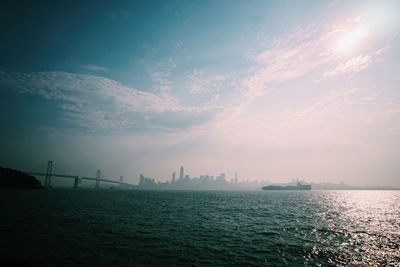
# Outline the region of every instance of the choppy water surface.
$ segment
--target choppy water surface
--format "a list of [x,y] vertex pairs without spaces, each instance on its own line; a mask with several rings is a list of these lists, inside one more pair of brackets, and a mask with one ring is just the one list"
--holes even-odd
[[84,190],[44,190],[40,191],[0,191],[0,220],[0,263],[17,262],[35,266],[195,266],[211,265],[230,266],[236,265],[283,266],[321,265],[358,266],[378,265],[398,266],[400,261],[400,191],[324,191],[218,192]]

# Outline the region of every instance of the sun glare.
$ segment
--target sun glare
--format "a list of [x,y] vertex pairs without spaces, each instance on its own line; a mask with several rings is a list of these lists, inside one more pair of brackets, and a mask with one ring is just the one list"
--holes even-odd
[[338,45],[338,49],[342,51],[347,51],[352,50],[357,46],[358,46],[367,38],[369,34],[369,28],[363,25],[359,25],[357,28],[349,32],[345,33],[345,35],[340,38],[337,45]]

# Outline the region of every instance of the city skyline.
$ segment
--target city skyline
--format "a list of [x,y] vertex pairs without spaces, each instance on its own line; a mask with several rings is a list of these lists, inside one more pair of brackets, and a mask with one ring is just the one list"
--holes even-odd
[[[75,172],[93,176],[98,168],[107,176],[121,175],[135,183],[141,173],[166,181],[176,166],[184,166],[192,173],[218,173],[222,170],[234,179],[236,173],[259,181],[266,179],[279,183],[300,177],[316,183],[323,182],[369,185],[400,186],[400,95],[399,90],[400,78],[400,1],[378,1],[131,1],[69,2],[39,1],[3,1],[0,10],[0,59],[0,166],[39,172],[44,170],[49,159],[57,163],[55,167],[62,173]],[[180,179],[180,170],[176,170],[176,179]]]
[[[290,186],[298,186],[304,185],[311,189],[322,190],[400,190],[400,186],[375,185],[363,184],[365,185],[346,184],[343,180],[339,183],[326,181],[320,182],[315,182],[302,178],[293,178],[289,181],[279,182],[267,179],[254,179],[242,178],[239,181],[237,171],[235,171],[235,177],[229,178],[223,171],[219,175],[201,174],[197,176],[192,176],[188,173],[184,173],[184,166],[180,166],[179,178],[176,180],[176,171],[172,172],[171,179],[162,179],[147,177],[141,172],[136,184],[135,178],[125,178],[120,175],[118,179],[103,175],[100,169],[96,169],[96,177],[84,176],[74,173],[60,173],[54,170],[54,162],[49,160],[47,166],[46,172],[19,171],[8,168],[1,168],[6,173],[24,174],[26,176],[35,176],[33,178],[45,188],[70,187],[75,188],[93,188],[97,189],[102,188],[135,189],[179,190],[219,190],[238,191],[246,190],[257,191],[264,188],[267,185],[290,188]],[[55,182],[53,178],[57,178]]]

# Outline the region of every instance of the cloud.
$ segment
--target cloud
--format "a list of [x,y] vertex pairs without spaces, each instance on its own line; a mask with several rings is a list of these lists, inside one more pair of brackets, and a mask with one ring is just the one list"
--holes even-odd
[[367,68],[372,62],[371,57],[368,55],[361,55],[353,57],[352,58],[344,63],[342,63],[337,67],[324,73],[323,77],[328,77],[335,76],[341,74],[356,74]]
[[[319,143],[327,145],[357,145],[357,134],[364,135],[367,129],[384,117],[386,105],[381,103],[379,107],[380,111],[375,111],[379,102],[369,84],[363,84],[364,79],[353,79],[351,85],[343,84],[344,80],[339,77],[333,81],[331,77],[341,74],[355,75],[382,59],[389,48],[384,44],[372,44],[363,50],[363,54],[349,58],[349,54],[338,53],[336,47],[340,24],[328,23],[326,24],[314,24],[296,28],[289,34],[279,39],[272,41],[270,45],[248,56],[251,67],[238,83],[234,94],[225,109],[205,125],[199,125],[197,131],[207,133],[208,129],[213,129],[213,137],[219,140],[215,143],[223,143],[240,147],[249,146],[257,149],[284,146],[319,146]],[[381,131],[386,130],[393,126],[385,124]],[[201,71],[198,75],[203,76]]]
[[165,122],[157,117],[168,117],[168,114],[178,114],[182,118],[186,117],[187,123],[178,127],[188,127],[199,122],[196,118],[204,116],[197,108],[180,106],[172,97],[167,98],[132,88],[110,79],[93,75],[83,74],[78,74],[56,71],[50,71],[29,73],[7,72],[0,71],[0,84],[22,93],[35,95],[56,102],[58,108],[62,110],[63,118],[66,122],[94,131],[99,130],[139,128],[146,129],[159,127],[164,128],[174,127],[174,123]]
[[167,61],[154,64],[148,64],[146,67],[152,81],[154,90],[157,93],[164,96],[164,97],[168,97],[171,93],[172,84],[171,79],[172,74],[175,69],[177,68],[177,64],[173,58],[169,58]]
[[[366,69],[373,64],[379,62],[390,49],[389,40],[384,40],[366,45],[359,51],[360,55],[349,57],[349,54],[340,53],[337,48],[337,41],[341,36],[343,31],[356,27],[362,22],[364,17],[359,15],[342,23],[338,23],[334,21],[323,24],[315,23],[296,27],[286,35],[280,38],[270,41],[270,45],[251,55],[248,58],[252,66],[248,73],[243,77],[238,85],[238,89],[234,98],[241,100],[235,102],[235,106],[240,108],[248,106],[257,99],[280,87],[285,83],[297,80],[305,86],[308,86],[307,82],[312,83],[315,81],[322,83],[327,79],[341,74],[354,75],[359,73]],[[307,75],[313,76],[310,81],[307,81]]]
[[[174,58],[169,58],[165,61],[156,63],[147,63],[145,66],[153,85],[151,93],[142,91],[122,84],[116,81],[95,75],[109,71],[107,68],[91,64],[87,64],[80,67],[94,74],[78,74],[56,71],[29,73],[18,73],[0,72],[0,83],[23,93],[34,94],[49,100],[56,101],[58,108],[62,110],[63,119],[69,123],[93,130],[100,129],[125,129],[134,128],[153,129],[158,127],[164,129],[180,129],[203,124],[215,118],[215,125],[224,125],[223,121],[249,106],[257,99],[278,88],[284,83],[302,78],[315,70],[318,74],[310,80],[310,84],[317,80],[322,87],[324,79],[341,74],[357,74],[373,63],[380,53],[367,53],[351,58],[337,66],[338,59],[329,45],[336,37],[338,24],[312,25],[297,27],[280,39],[276,39],[268,46],[248,57],[248,62],[239,75],[228,72],[208,71],[204,69],[194,68],[192,72],[181,80],[178,73],[178,64]],[[118,17],[116,13],[110,15],[114,20]]]
[[297,28],[287,37],[273,42],[272,46],[256,54],[252,55],[249,59],[253,64],[252,68],[249,72],[247,76],[242,79],[239,86],[239,91],[236,97],[242,99],[238,106],[246,106],[253,102],[255,99],[264,95],[276,87],[275,85],[304,76],[319,66],[326,62],[326,58],[321,56],[322,51],[320,45],[321,39],[314,34],[315,29],[312,27],[308,28]]
[[209,75],[204,71],[200,69],[195,68],[187,77],[188,81],[186,87],[191,94],[201,95],[208,94],[217,94],[222,87],[226,81],[226,77],[223,75]]
[[107,72],[110,70],[107,68],[91,64],[85,64],[87,65],[82,65],[81,68],[92,72]]

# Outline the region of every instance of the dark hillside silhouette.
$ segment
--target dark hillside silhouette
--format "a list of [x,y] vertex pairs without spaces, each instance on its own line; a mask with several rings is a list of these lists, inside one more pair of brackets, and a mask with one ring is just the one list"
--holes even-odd
[[26,174],[20,171],[8,168],[4,168],[0,167],[0,189],[40,189],[43,187],[42,186],[39,180],[38,180],[34,177]]

